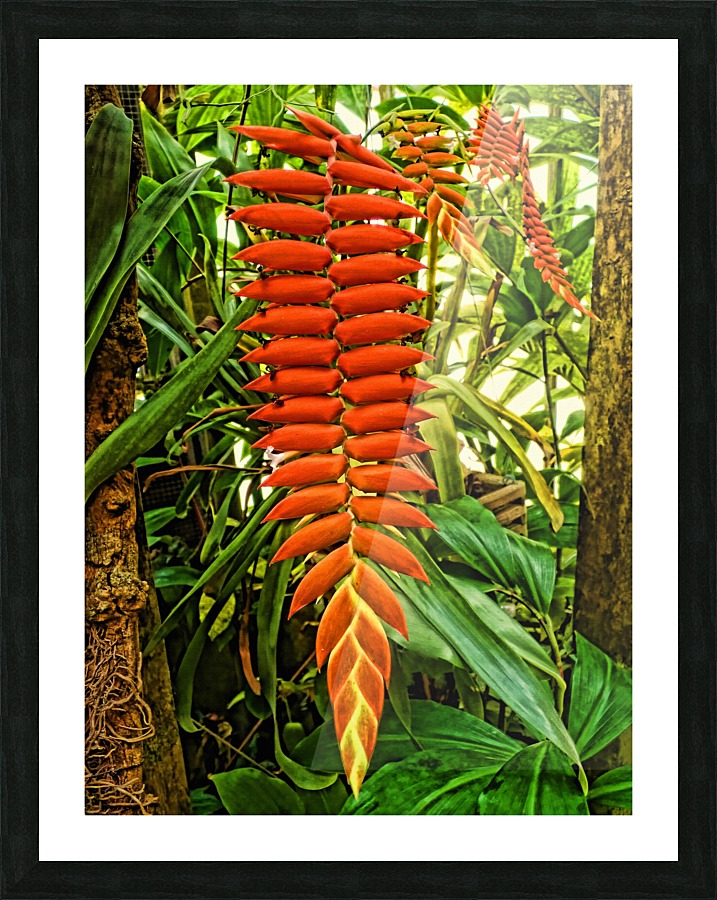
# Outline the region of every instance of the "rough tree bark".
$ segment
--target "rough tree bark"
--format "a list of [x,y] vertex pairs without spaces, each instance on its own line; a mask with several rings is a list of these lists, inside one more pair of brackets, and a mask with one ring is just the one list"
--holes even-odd
[[[592,326],[588,362],[583,470],[585,493],[581,501],[575,596],[575,629],[623,666],[632,665],[632,309],[632,107],[630,86],[603,86],[601,96],[599,170],[592,299],[592,309],[602,321]],[[587,763],[586,768],[596,772],[631,762],[631,737],[629,732]]]
[[[92,814],[144,814],[164,811],[146,790],[143,768],[143,742],[153,734],[150,709],[142,694],[139,617],[147,602],[151,588],[141,570],[134,465],[120,470],[96,491],[86,506],[86,812]],[[137,314],[137,280],[130,277],[93,358],[86,377],[85,458],[134,410],[136,369],[146,360],[146,344]],[[116,86],[86,86],[86,125],[90,123],[99,109],[108,102],[122,107]],[[135,134],[132,153],[128,215],[134,212],[142,158],[141,146]]]

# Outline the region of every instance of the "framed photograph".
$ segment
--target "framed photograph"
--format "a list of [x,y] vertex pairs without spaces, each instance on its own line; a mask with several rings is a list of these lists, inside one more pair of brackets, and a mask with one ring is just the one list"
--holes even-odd
[[[714,136],[702,123],[714,104],[713,4],[524,4],[484,4],[344,5],[233,4],[227,34],[227,4],[144,4],[127,19],[120,5],[5,4],[3,126],[6,309],[4,336],[5,469],[3,896],[415,897],[530,896],[714,897],[714,746],[712,597],[714,488],[713,365],[713,204]],[[79,619],[80,558],[84,558],[85,627]],[[85,282],[85,312],[72,300]]]

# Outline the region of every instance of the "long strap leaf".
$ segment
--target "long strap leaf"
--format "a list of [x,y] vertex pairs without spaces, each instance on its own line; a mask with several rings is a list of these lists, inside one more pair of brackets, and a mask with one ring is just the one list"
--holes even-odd
[[160,233],[172,216],[192,192],[195,186],[207,169],[206,165],[179,175],[162,185],[140,206],[127,223],[116,253],[101,282],[93,294],[87,312],[87,329],[85,360],[86,369],[115,307],[121,292],[134,267]]
[[170,380],[145,403],[116,428],[89,458],[85,466],[86,484],[86,499],[110,476],[143,454],[165,437],[168,431],[181,419],[211,381],[236,344],[235,327],[243,320],[245,313],[240,306],[232,317],[202,350],[179,366]]
[[498,417],[488,405],[478,391],[468,385],[463,384],[443,375],[433,375],[429,380],[442,390],[453,394],[461,400],[469,410],[499,438],[520,465],[526,478],[549,517],[554,531],[558,531],[563,524],[564,516],[561,507],[543,478],[531,462],[515,436],[501,423]]
[[99,110],[92,122],[85,138],[85,257],[86,263],[85,306],[111,263],[123,233],[127,212],[133,124],[119,107],[109,103]]

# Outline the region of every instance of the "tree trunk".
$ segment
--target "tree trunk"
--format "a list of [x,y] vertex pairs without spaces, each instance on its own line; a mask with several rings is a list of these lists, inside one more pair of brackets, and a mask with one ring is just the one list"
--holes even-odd
[[[145,814],[164,811],[144,787],[143,744],[153,733],[151,710],[142,695],[139,617],[150,596],[150,586],[140,567],[143,551],[138,542],[138,513],[135,495],[135,465],[120,470],[96,490],[86,507],[86,657],[85,668],[86,706],[86,813],[91,814]],[[146,344],[137,313],[137,280],[134,274],[127,283],[92,360],[86,378],[86,458],[134,409],[136,370],[146,360]],[[87,126],[105,103],[121,104],[117,87],[92,85],[85,88]],[[128,216],[134,211],[142,160],[141,146],[137,134],[133,135]]]
[[[632,350],[631,333],[632,311],[632,110],[630,86],[603,86],[601,96],[599,171],[592,300],[592,308],[601,321],[592,325],[588,362],[583,470],[584,494],[581,501],[575,596],[575,629],[619,663],[629,667],[632,662]],[[628,732],[585,766],[596,772],[631,762],[631,738]]]

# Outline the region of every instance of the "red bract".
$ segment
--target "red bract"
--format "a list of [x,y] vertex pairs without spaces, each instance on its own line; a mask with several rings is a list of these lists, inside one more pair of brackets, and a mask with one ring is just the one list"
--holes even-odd
[[[401,345],[385,344],[368,347],[362,347],[341,353],[337,360],[337,366],[348,377],[364,376],[407,369],[424,361],[434,359],[434,357],[417,348]],[[368,286],[341,291],[336,297],[341,298],[352,290],[359,291],[368,290]],[[417,290],[405,286],[397,285],[394,287],[412,291]],[[417,294],[424,295],[424,291]],[[336,306],[336,301],[331,305]]]
[[335,336],[343,345],[363,344],[400,339],[426,328],[432,323],[428,319],[413,315],[391,312],[383,312],[348,319],[338,324],[333,331]]
[[259,191],[282,194],[286,193],[302,195],[324,195],[329,193],[331,189],[328,179],[324,176],[307,172],[288,169],[266,169],[266,170],[243,172],[233,175],[225,179],[229,183]]
[[434,389],[434,385],[413,376],[400,374],[378,374],[355,379],[344,383],[340,390],[340,395],[354,405],[385,401],[405,399],[429,390]]
[[[310,486],[290,495],[275,506],[262,522],[282,519],[299,518],[308,515],[333,512],[348,502],[351,493],[348,484],[325,484]],[[364,521],[373,521],[365,518]]]
[[330,229],[331,221],[325,213],[320,211],[290,203],[269,203],[246,207],[231,214],[229,218],[259,229],[270,229],[275,231],[305,236],[320,236]]
[[343,443],[345,436],[344,429],[337,425],[308,424],[287,425],[276,429],[252,444],[253,448],[265,449],[270,447],[277,452],[298,451],[302,452],[328,450],[338,447]]
[[236,330],[261,332],[272,335],[329,335],[338,321],[338,317],[332,310],[320,307],[310,306],[272,306],[265,309],[243,322]]
[[240,361],[275,366],[307,366],[318,365],[327,366],[336,360],[339,355],[340,349],[336,340],[317,337],[296,337],[273,340],[264,345],[253,350],[243,356]]
[[325,211],[334,221],[347,221],[371,219],[397,220],[411,218],[425,218],[424,214],[414,207],[401,201],[376,195],[362,194],[351,194],[349,195],[333,196],[325,202]]
[[345,412],[341,418],[341,425],[355,434],[365,434],[374,432],[391,431],[414,425],[435,417],[434,415],[416,406],[398,401],[389,401],[361,406]]
[[339,129],[320,117],[302,110],[287,106],[287,109],[294,114],[301,124],[313,135],[330,139],[340,134]]
[[270,269],[283,269],[314,272],[324,269],[332,260],[332,254],[327,247],[304,241],[292,239],[277,239],[270,241],[264,241],[246,248],[235,255],[232,258],[264,267]]
[[315,550],[324,549],[336,543],[346,541],[351,533],[352,518],[348,512],[343,512],[321,518],[301,528],[288,538],[277,551],[271,561],[272,563],[289,558],[304,555]]
[[289,612],[289,617],[302,608],[325,594],[332,588],[345,576],[351,572],[356,562],[348,544],[345,544],[331,552],[308,571],[296,589]]
[[349,286],[379,282],[389,282],[401,277],[424,269],[425,265],[413,259],[386,253],[377,253],[343,260],[332,264],[328,270],[329,278],[336,284],[340,286]]
[[364,465],[351,468],[347,475],[347,481],[354,487],[364,492],[386,493],[408,491],[418,491],[423,492],[437,489],[436,484],[419,472],[397,465]]
[[434,449],[430,445],[415,437],[400,431],[388,431],[348,437],[345,441],[344,448],[346,455],[358,461],[365,462],[399,458]]
[[371,225],[350,225],[329,232],[326,239],[326,243],[335,253],[343,255],[370,253],[395,250],[417,243],[422,243],[423,239],[408,230],[389,226]]
[[230,129],[259,142],[272,149],[305,159],[312,157],[327,157],[333,154],[333,147],[329,141],[321,138],[305,135],[290,129],[259,126],[240,126],[231,126]]
[[381,497],[352,497],[349,508],[359,521],[394,526],[435,529],[436,527],[426,515],[419,510],[411,506],[404,501]]
[[285,463],[262,482],[262,487],[300,486],[334,481],[345,474],[349,466],[349,461],[347,457],[341,454],[324,454],[320,455],[309,456]]
[[327,424],[336,420],[344,409],[344,404],[339,398],[333,397],[314,396],[304,397],[298,396],[294,397],[283,398],[263,406],[248,416],[248,420],[255,420],[279,424],[287,424],[316,423]]
[[288,274],[271,276],[264,278],[260,278],[238,290],[235,295],[253,299],[258,299],[277,304],[306,304],[319,303],[327,300],[334,291],[334,285],[329,279],[314,275]]
[[336,136],[337,146],[341,148],[347,154],[359,162],[365,164],[379,168],[392,173],[396,171],[386,160],[361,145],[361,144],[351,140],[349,136],[340,134]]
[[288,367],[261,376],[246,385],[246,389],[256,391],[287,395],[312,395],[329,394],[336,390],[342,382],[341,374],[335,368],[310,366],[308,367]]
[[410,576],[430,584],[428,577],[416,557],[401,544],[397,541],[375,530],[361,527],[354,527],[352,534],[352,546],[357,553],[368,557],[394,571]]
[[415,194],[425,194],[424,190],[395,171],[388,172],[382,169],[356,162],[336,161],[328,165],[328,173],[337,183],[351,186],[411,192]]

